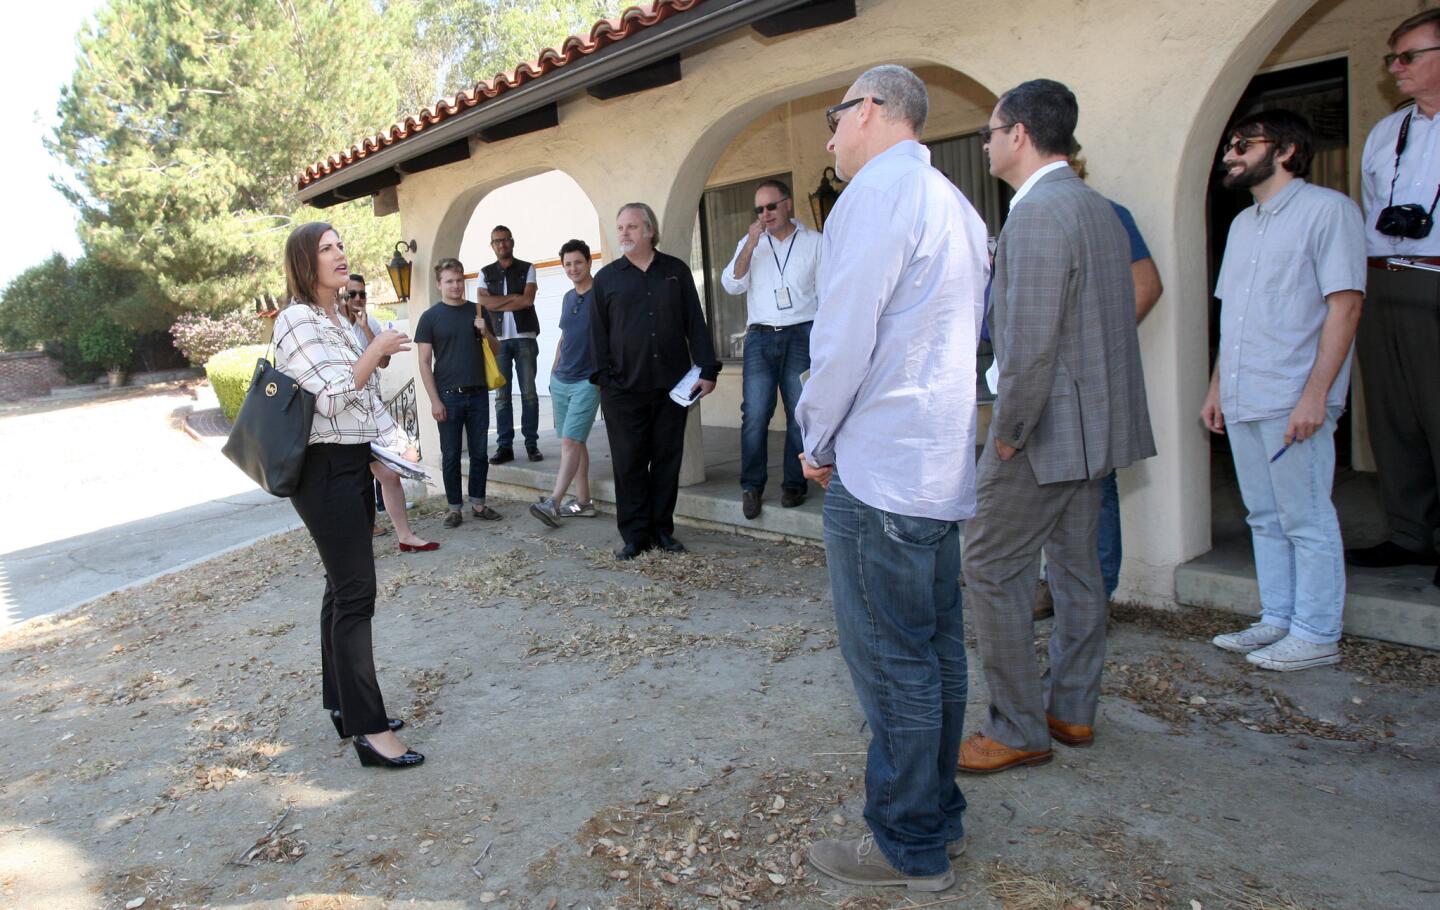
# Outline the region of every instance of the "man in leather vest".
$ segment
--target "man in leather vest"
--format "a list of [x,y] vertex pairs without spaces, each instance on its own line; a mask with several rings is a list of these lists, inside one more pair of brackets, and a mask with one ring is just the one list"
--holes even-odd
[[513,256],[514,240],[509,227],[498,225],[491,232],[491,245],[498,259],[482,269],[483,288],[476,298],[483,308],[486,323],[500,342],[498,365],[507,383],[495,391],[497,447],[490,464],[501,464],[513,460],[514,423],[511,392],[513,383],[518,380],[521,397],[521,429],[529,460],[536,463],[544,458],[538,447],[538,395],[536,387],[539,323],[534,304],[538,286],[534,266]]

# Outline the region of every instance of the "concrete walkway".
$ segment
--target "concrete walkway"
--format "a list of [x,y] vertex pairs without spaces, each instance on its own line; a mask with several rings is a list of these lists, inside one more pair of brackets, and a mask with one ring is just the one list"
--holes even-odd
[[197,440],[180,431],[181,421],[190,412],[216,406],[209,389],[172,385],[155,389],[7,406],[0,416],[0,448],[11,460],[0,477],[0,513],[10,519],[0,526],[0,629],[66,610],[112,591],[128,587],[299,525],[292,506],[261,491],[218,452],[223,436]]

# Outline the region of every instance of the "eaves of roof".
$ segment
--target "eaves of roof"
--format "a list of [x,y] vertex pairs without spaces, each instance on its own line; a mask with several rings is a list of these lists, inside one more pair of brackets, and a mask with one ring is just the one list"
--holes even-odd
[[654,0],[642,6],[628,8],[617,18],[598,21],[586,37],[571,36],[557,49],[545,49],[534,62],[524,64],[396,123],[334,155],[306,167],[297,182],[300,200],[308,202],[325,195],[332,201],[346,197],[342,190],[349,184],[380,173],[495,124],[502,123],[604,81],[639,68],[704,41],[806,3],[810,0]]

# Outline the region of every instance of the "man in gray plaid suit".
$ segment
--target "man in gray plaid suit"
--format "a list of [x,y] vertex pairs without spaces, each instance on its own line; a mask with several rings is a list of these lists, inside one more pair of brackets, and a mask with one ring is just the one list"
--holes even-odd
[[[1017,190],[996,251],[989,317],[998,374],[990,435],[977,469],[977,512],[965,531],[964,574],[991,703],[980,731],[962,744],[958,769],[983,774],[1051,760],[1051,737],[1073,747],[1091,743],[1104,656],[1107,603],[1097,553],[1100,480],[1113,470],[1154,454],[1139,351],[1127,235],[1108,200],[1084,184],[1067,163],[1079,110],[1074,96],[1062,83],[1033,79],[1002,95],[983,134],[992,173]],[[1049,668],[1042,676],[1035,658],[1033,608],[1042,548],[1046,556],[1056,617],[1049,648]]]

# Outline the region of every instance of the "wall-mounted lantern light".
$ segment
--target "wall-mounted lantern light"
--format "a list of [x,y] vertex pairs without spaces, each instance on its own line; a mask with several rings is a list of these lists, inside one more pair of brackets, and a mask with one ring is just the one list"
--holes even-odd
[[398,300],[403,301],[408,301],[411,291],[412,263],[403,257],[403,253],[407,250],[413,254],[418,249],[415,240],[397,242],[391,259],[387,266],[387,270]]

